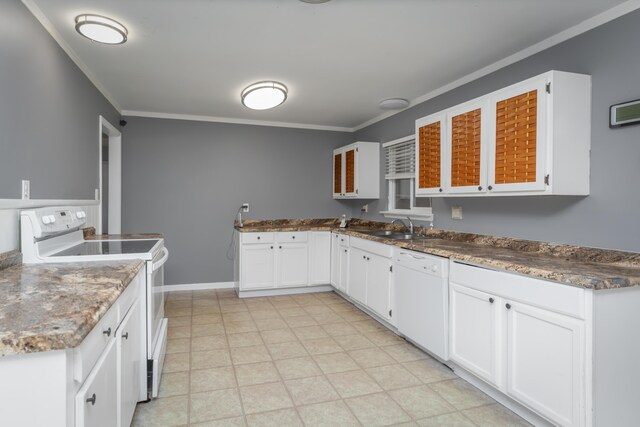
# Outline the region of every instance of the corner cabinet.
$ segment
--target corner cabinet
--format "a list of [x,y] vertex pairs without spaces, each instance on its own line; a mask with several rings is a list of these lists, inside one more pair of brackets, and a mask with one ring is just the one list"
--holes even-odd
[[353,198],[356,199],[375,199],[379,198],[380,161],[380,144],[372,142],[357,142],[334,150],[333,155],[333,199],[340,199]]
[[436,196],[561,195],[589,195],[589,182],[591,95],[591,77],[586,75],[555,71],[551,71],[416,121],[416,159],[416,194]]

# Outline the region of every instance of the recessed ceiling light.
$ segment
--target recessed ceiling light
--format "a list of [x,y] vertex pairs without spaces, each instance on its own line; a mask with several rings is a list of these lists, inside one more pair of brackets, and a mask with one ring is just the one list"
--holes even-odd
[[264,110],[276,107],[281,104],[286,100],[288,92],[287,87],[281,83],[273,81],[264,81],[250,85],[241,92],[241,99],[244,106],[256,110]]
[[379,107],[386,110],[390,110],[403,109],[409,106],[409,101],[405,99],[399,98],[392,98],[381,101],[379,104]]
[[103,16],[92,14],[81,14],[74,19],[76,23],[75,28],[78,33],[87,38],[94,41],[105,44],[123,44],[127,39],[128,31],[122,24],[112,19]]
[[299,0],[302,2],[312,4],[318,4],[325,3],[331,0]]

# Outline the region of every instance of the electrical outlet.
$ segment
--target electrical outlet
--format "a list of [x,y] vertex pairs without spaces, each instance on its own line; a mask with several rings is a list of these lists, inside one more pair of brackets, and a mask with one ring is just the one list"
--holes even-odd
[[457,220],[462,220],[462,207],[460,206],[452,206],[451,211],[452,219]]
[[243,203],[242,206],[242,212],[247,213],[249,212],[249,203]]
[[361,210],[361,212],[367,213],[368,211],[368,204],[364,204],[366,205],[362,205]]
[[21,189],[22,187],[21,193],[22,197],[21,195],[22,200],[26,200],[30,199],[30,181],[28,180],[22,180],[22,184]]

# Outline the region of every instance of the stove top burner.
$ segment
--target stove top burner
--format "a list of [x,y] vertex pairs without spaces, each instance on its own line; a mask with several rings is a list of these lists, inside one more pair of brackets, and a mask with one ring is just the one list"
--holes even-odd
[[78,256],[104,255],[111,254],[129,254],[148,253],[159,240],[124,240],[122,241],[86,241],[77,245],[51,255],[51,257]]

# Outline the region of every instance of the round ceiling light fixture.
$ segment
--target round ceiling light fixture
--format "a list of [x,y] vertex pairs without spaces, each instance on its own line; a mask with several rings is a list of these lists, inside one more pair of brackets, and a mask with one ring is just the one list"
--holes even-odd
[[76,23],[75,28],[78,33],[89,39],[100,43],[113,45],[122,44],[127,41],[128,31],[122,24],[112,19],[100,15],[90,14],[81,14],[74,19]]
[[299,0],[302,2],[312,4],[318,4],[325,3],[331,0]]
[[241,92],[241,98],[243,105],[251,109],[258,110],[264,110],[273,108],[283,103],[287,99],[288,89],[284,84],[273,81],[263,81],[250,85]]
[[403,109],[409,106],[409,101],[405,99],[399,98],[392,98],[381,101],[379,104],[379,108],[386,110],[396,110]]

